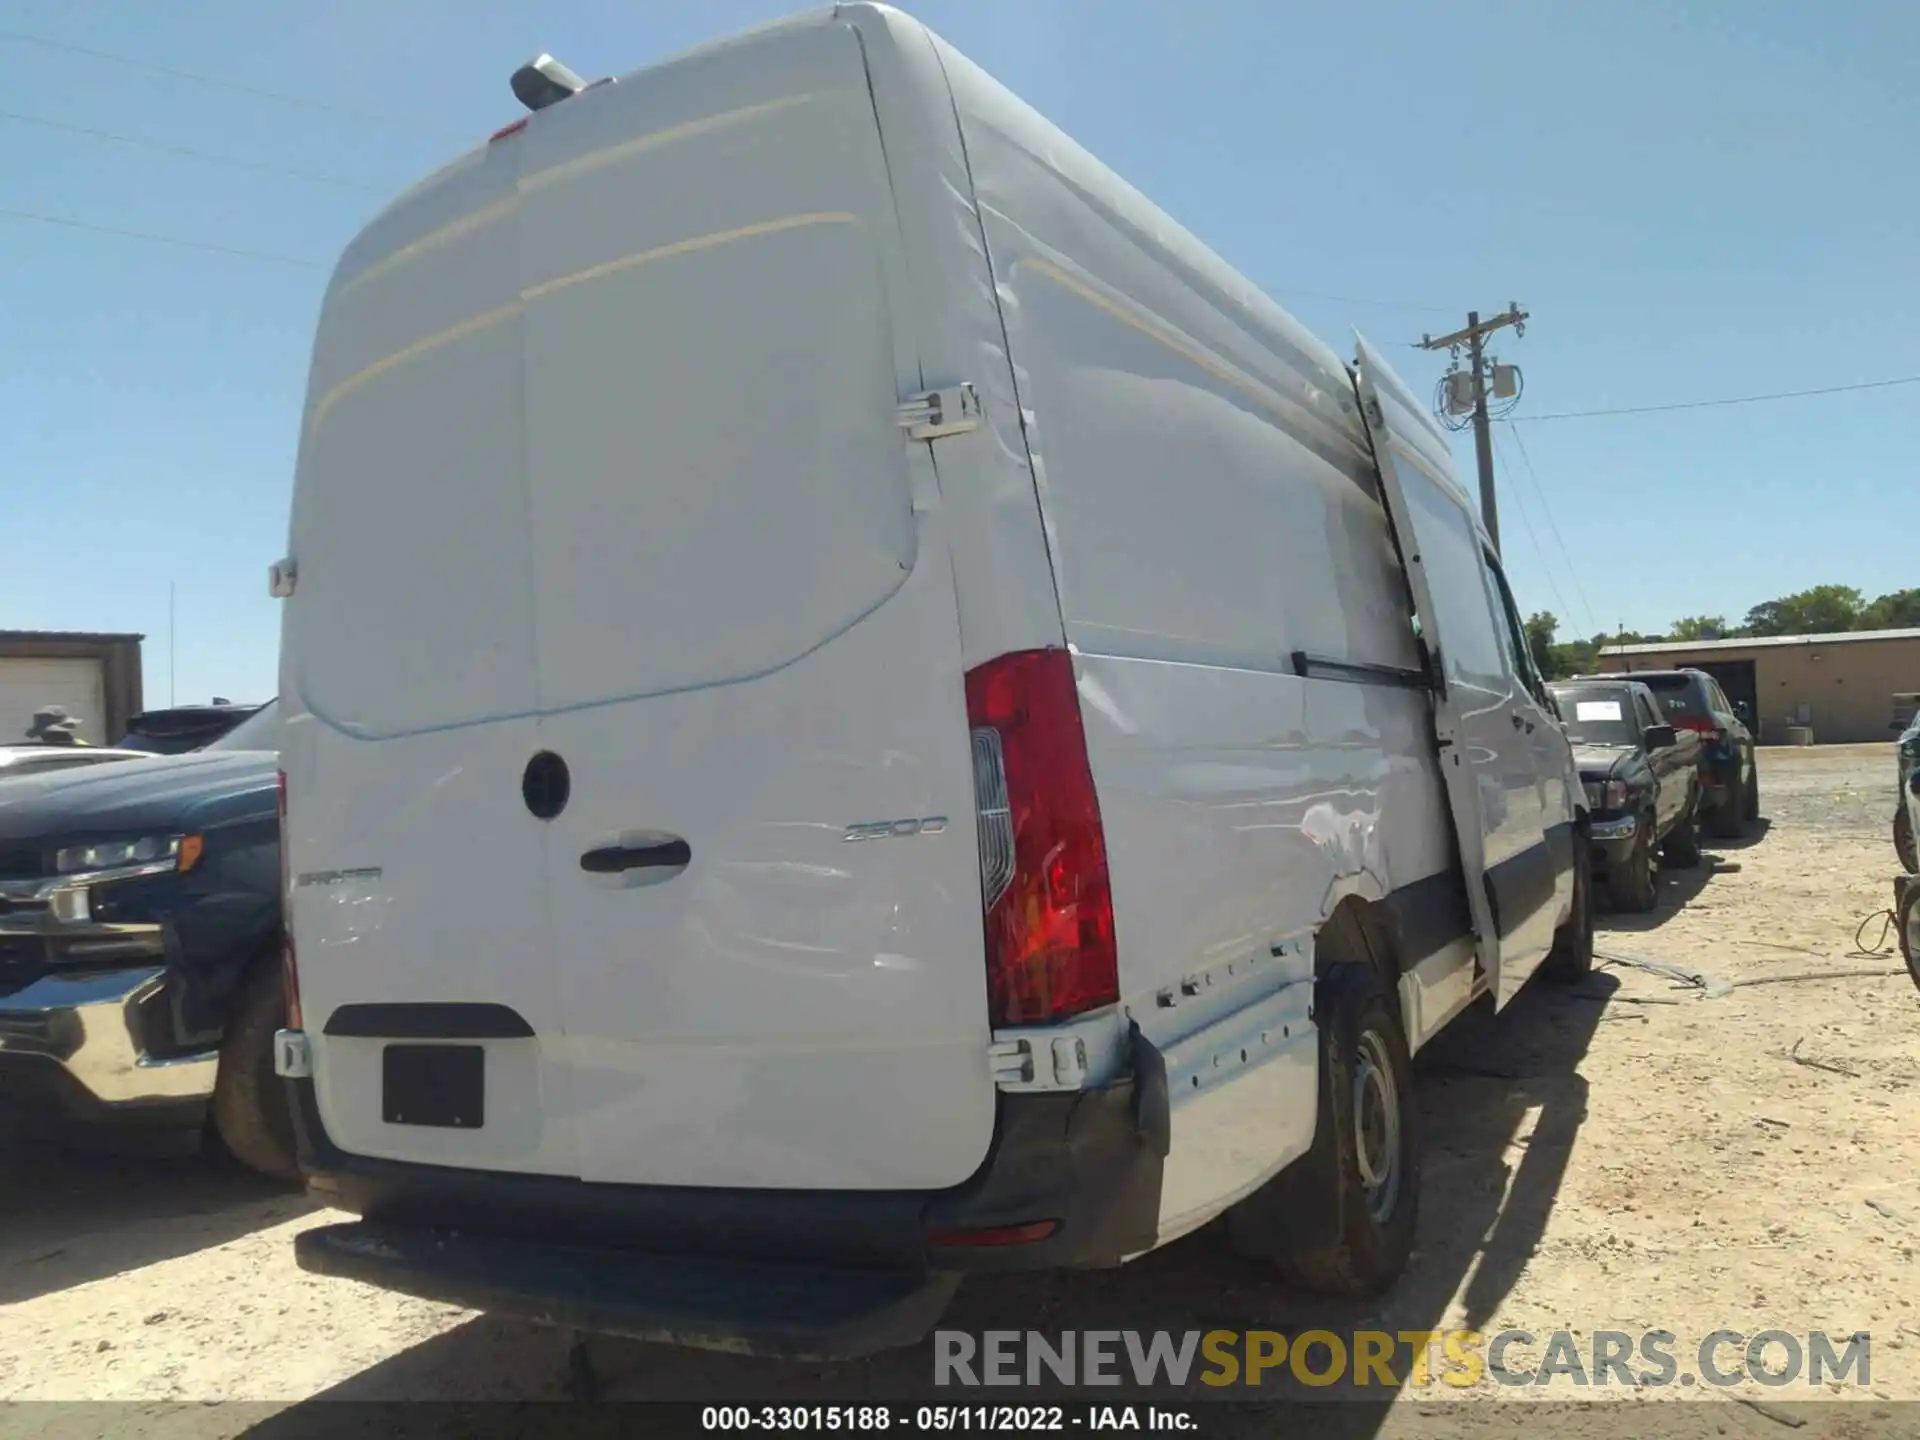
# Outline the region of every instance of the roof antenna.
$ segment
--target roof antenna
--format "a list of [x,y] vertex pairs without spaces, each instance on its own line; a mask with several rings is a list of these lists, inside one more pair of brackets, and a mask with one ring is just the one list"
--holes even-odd
[[531,112],[538,112],[578,93],[587,86],[583,78],[550,55],[544,53],[521,67],[511,77],[511,88],[516,98]]

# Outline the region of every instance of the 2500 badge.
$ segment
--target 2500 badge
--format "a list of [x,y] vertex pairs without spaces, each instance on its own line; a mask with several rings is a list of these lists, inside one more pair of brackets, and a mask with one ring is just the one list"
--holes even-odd
[[936,835],[944,832],[948,826],[948,819],[944,815],[919,818],[906,818],[888,821],[858,822],[848,826],[843,835],[843,842],[867,841],[894,838],[909,838],[921,835]]

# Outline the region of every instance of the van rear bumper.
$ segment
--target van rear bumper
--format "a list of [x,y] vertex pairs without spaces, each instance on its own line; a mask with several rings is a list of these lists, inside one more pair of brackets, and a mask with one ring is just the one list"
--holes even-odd
[[[962,1185],[938,1192],[758,1190],[600,1184],[570,1178],[435,1166],[348,1154],[333,1144],[320,1119],[312,1079],[288,1080],[302,1168],[319,1198],[362,1217],[363,1224],[308,1231],[297,1252],[301,1265],[418,1295],[591,1329],[754,1353],[845,1356],[853,1343],[873,1348],[914,1342],[930,1329],[964,1271],[1110,1267],[1155,1246],[1167,1140],[1163,1071],[1147,1053],[1136,1056],[1136,1074],[1102,1090],[999,1095],[994,1141],[977,1173]],[[820,1311],[767,1309],[760,1296],[785,1292],[798,1274],[826,1288]],[[987,1232],[1046,1223],[1051,1230],[1018,1243],[978,1244]],[[700,1298],[682,1305],[665,1278],[675,1264]]]
[[311,1229],[295,1238],[298,1264],[313,1273],[363,1281],[418,1297],[595,1333],[796,1360],[843,1360],[915,1342],[932,1330],[958,1287],[959,1275],[741,1262],[574,1248],[548,1242],[438,1232],[429,1228],[362,1222]]

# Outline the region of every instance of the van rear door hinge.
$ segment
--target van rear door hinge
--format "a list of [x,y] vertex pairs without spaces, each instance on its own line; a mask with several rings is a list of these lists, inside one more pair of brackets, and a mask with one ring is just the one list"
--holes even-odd
[[976,430],[981,423],[981,407],[975,387],[968,382],[929,391],[911,396],[901,402],[898,409],[898,424],[914,440],[932,440]]

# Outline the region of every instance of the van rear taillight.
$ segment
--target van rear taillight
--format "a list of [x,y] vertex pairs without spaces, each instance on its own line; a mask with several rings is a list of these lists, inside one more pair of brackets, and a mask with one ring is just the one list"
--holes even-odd
[[287,1016],[286,1028],[296,1030],[302,1028],[300,997],[291,919],[291,892],[287,824],[287,777],[282,769],[277,774],[280,869],[282,911],[282,977]]
[[1689,730],[1699,734],[1708,739],[1718,739],[1720,732],[1719,727],[1711,717],[1685,715],[1673,718],[1675,729]]
[[1080,714],[1071,657],[1062,649],[1010,653],[977,667],[966,675],[967,712],[972,733],[991,1021],[996,1025],[1053,1023],[1118,1001],[1117,957],[1104,838]]

